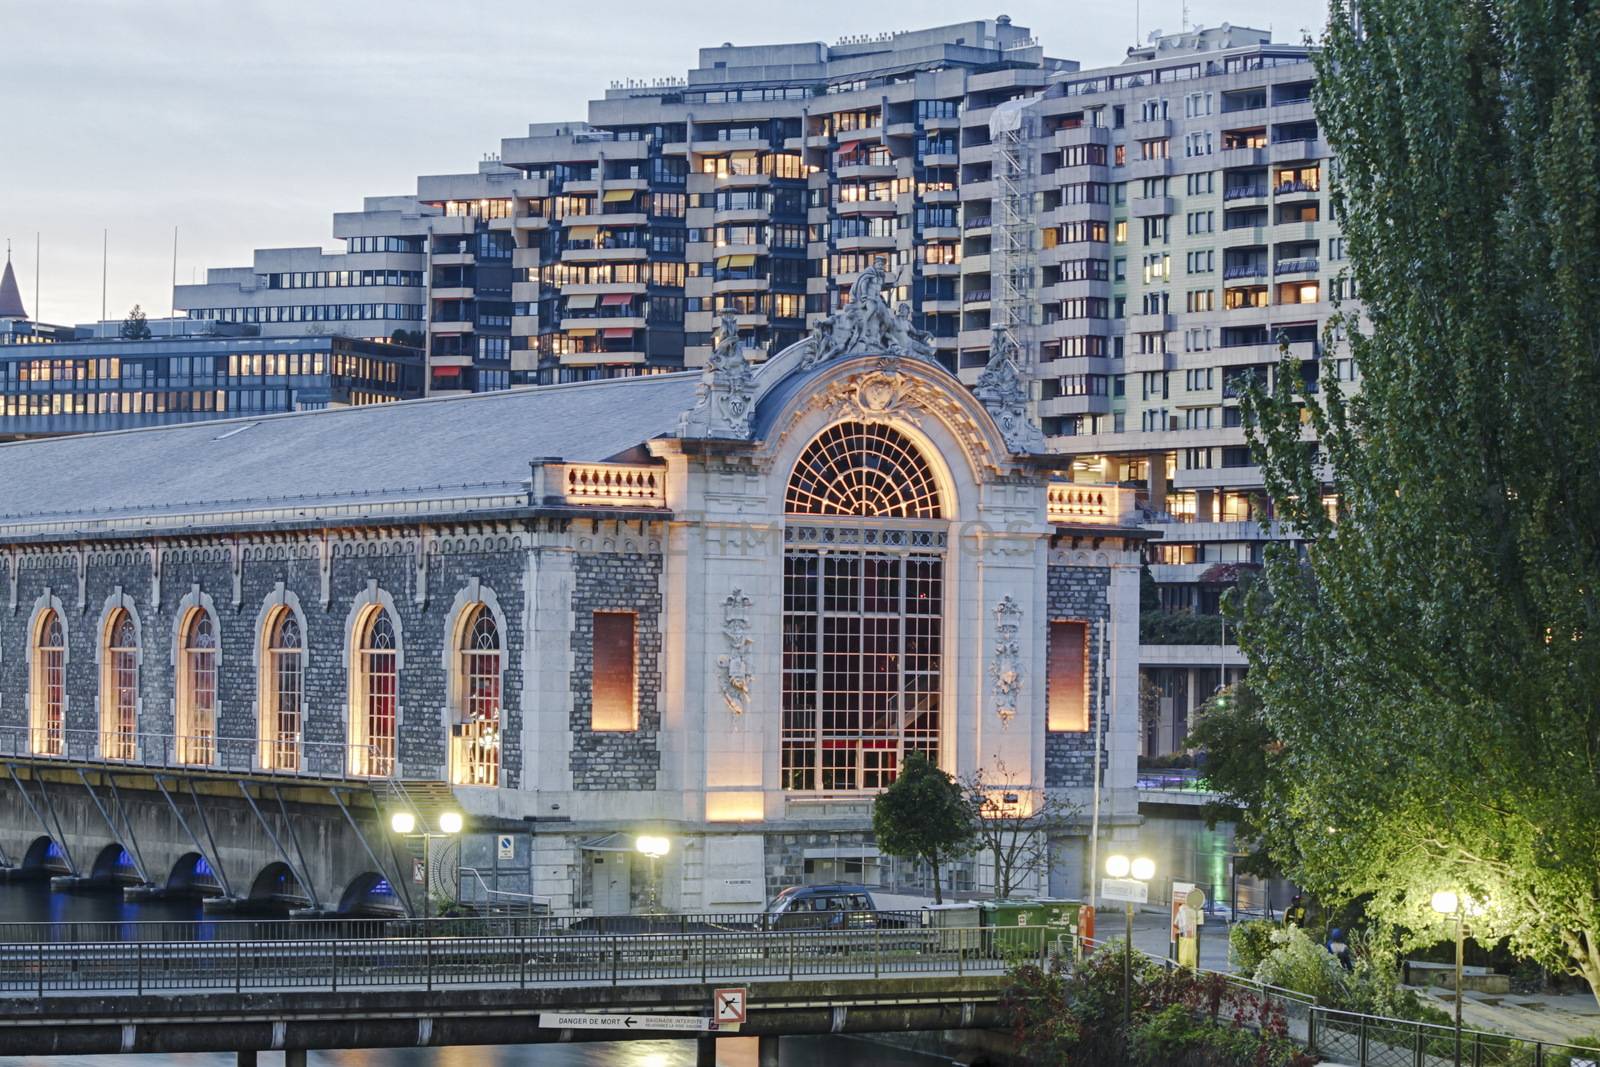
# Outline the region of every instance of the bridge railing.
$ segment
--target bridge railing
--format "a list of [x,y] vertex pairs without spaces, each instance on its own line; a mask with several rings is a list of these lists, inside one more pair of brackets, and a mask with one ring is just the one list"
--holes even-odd
[[380,780],[388,778],[439,779],[444,769],[438,765],[408,766],[397,758],[394,741],[373,743],[315,742],[297,738],[260,739],[253,736],[233,736],[208,732],[177,734],[70,728],[55,726],[0,726],[0,758],[48,760],[116,767],[207,770],[280,776],[291,779]]
[[307,991],[389,988],[435,989],[448,986],[613,985],[671,981],[775,980],[808,977],[866,978],[911,974],[1000,975],[1017,955],[1049,955],[1060,931],[1041,927],[989,928],[876,928],[855,930],[766,930],[615,934],[570,933],[533,936],[182,942],[0,944],[0,997],[41,997],[172,992],[292,990]]
[[267,942],[334,939],[531,937],[561,934],[689,934],[780,930],[920,928],[926,919],[921,911],[836,912],[777,918],[763,912],[602,916],[546,913],[498,914],[427,918],[367,917],[160,920],[142,921],[0,922],[0,944],[100,944],[118,942],[181,942],[250,941]]

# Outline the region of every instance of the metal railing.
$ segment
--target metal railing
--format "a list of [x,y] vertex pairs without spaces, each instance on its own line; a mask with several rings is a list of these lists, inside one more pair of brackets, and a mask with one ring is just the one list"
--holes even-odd
[[1316,257],[1296,257],[1277,260],[1274,265],[1274,274],[1305,272],[1314,272],[1318,270],[1319,262]]
[[1142,791],[1160,791],[1194,793],[1208,793],[1213,792],[1202,771],[1191,768],[1172,768],[1157,770],[1140,770],[1137,775],[1137,788]]
[[[273,739],[205,733],[187,734],[106,732],[94,729],[13,726],[0,728],[0,758],[47,760],[121,767],[273,774],[286,777],[367,781],[400,778],[438,780],[444,769],[433,764],[422,767],[404,765],[395,757],[393,741],[364,744]],[[386,773],[362,773],[368,768]]]
[[921,911],[821,912],[775,917],[765,912],[690,913],[610,916],[538,911],[523,915],[496,914],[425,918],[391,917],[359,917],[50,922],[0,922],[0,945],[37,943],[96,944],[115,942],[163,942],[252,941],[453,937],[520,937],[575,933],[598,934],[678,934],[830,928],[855,929],[869,928],[902,929],[923,927],[925,918]]
[[240,941],[0,944],[0,996],[27,998],[32,1011],[37,997],[118,994],[142,995],[155,991],[222,992],[380,988],[434,989],[447,986],[616,985],[645,982],[818,977],[872,979],[892,975],[1002,975],[1019,952],[1045,957],[1058,945],[1055,931],[1044,928],[875,928],[858,930],[703,931],[689,934],[623,934],[573,933],[513,936]]

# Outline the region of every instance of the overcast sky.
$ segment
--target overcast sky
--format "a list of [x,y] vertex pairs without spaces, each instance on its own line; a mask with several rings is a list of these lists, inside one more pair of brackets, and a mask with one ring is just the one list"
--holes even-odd
[[[467,172],[504,137],[522,134],[528,122],[584,118],[586,104],[616,78],[682,75],[703,45],[822,40],[1009,14],[1040,37],[1048,54],[1095,66],[1117,62],[1136,39],[1135,0],[988,0],[988,5],[938,0],[884,6],[851,0],[663,0],[557,4],[511,0],[0,0],[0,25],[7,43],[0,78],[5,145],[0,151],[0,238],[9,237],[25,305],[45,321],[72,323],[97,319],[101,304],[101,235],[109,228],[108,314],[118,318],[136,301],[154,318],[169,310],[174,225],[179,228],[178,281],[203,280],[206,267],[248,264],[256,246],[331,246],[331,213],[359,208],[362,196],[413,193],[417,174]],[[1212,26],[1224,21],[1271,29],[1277,41],[1297,41],[1323,24],[1327,0],[1188,0],[1189,22]],[[1143,0],[1138,27],[1176,32],[1183,17],[1183,0]],[[35,232],[43,234],[40,308],[34,299]]]

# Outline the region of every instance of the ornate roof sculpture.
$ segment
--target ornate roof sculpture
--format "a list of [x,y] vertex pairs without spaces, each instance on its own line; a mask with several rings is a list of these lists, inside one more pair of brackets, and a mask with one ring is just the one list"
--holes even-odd
[[[820,320],[807,338],[753,367],[738,340],[736,319],[726,315],[722,317],[713,354],[702,373],[694,406],[679,419],[679,437],[693,439],[753,440],[757,406],[786,380],[830,362],[861,356],[878,357],[878,366],[856,384],[842,414],[871,421],[902,405],[912,387],[899,370],[899,360],[908,357],[946,372],[934,353],[931,334],[914,326],[910,305],[902,303],[892,310],[884,298],[885,274],[881,259],[862,271],[853,283],[849,301],[835,313]],[[999,427],[1006,446],[1014,453],[1044,453],[1044,436],[1028,414],[1028,389],[1009,336],[998,330],[988,363],[974,392]],[[950,387],[960,389],[959,382],[949,376]]]
[[974,393],[996,422],[1008,447],[1015,453],[1041,453],[1045,451],[1043,433],[1028,414],[1028,388],[1015,354],[1017,345],[1003,327],[995,327],[991,342],[990,357],[974,388]]
[[884,287],[885,275],[880,259],[861,272],[852,284],[849,303],[834,314],[819,321],[813,329],[811,336],[800,344],[811,346],[800,365],[803,370],[839,357],[864,354],[910,356],[935,361],[930,334],[913,326],[910,304],[903,302],[892,312],[881,294]]
[[702,372],[694,407],[684,413],[679,423],[679,437],[748,440],[751,435],[751,418],[754,409],[755,381],[753,368],[746,358],[740,341],[735,316],[724,314],[721,319],[713,353]]

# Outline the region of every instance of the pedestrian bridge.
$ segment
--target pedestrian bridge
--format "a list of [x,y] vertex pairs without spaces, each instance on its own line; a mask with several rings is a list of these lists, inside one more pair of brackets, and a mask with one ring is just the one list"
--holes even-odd
[[[210,939],[170,940],[109,939],[66,939],[67,930],[35,926],[36,941],[19,940],[14,926],[0,934],[0,1056],[18,1055],[238,1051],[247,1063],[256,1051],[519,1043],[682,1036],[637,1025],[617,1031],[541,1027],[539,1015],[573,1012],[711,1017],[714,990],[735,985],[749,989],[749,1017],[739,1028],[705,1032],[761,1036],[1001,1028],[999,1000],[1008,957],[1062,951],[1068,935],[1051,928],[953,929],[887,925],[841,930],[741,930],[700,917],[676,917],[630,932],[548,928],[546,919],[405,921],[406,929],[374,938],[363,923],[205,923]],[[242,936],[280,925],[285,937]],[[776,1041],[763,1048],[762,1063],[776,1062]]]

